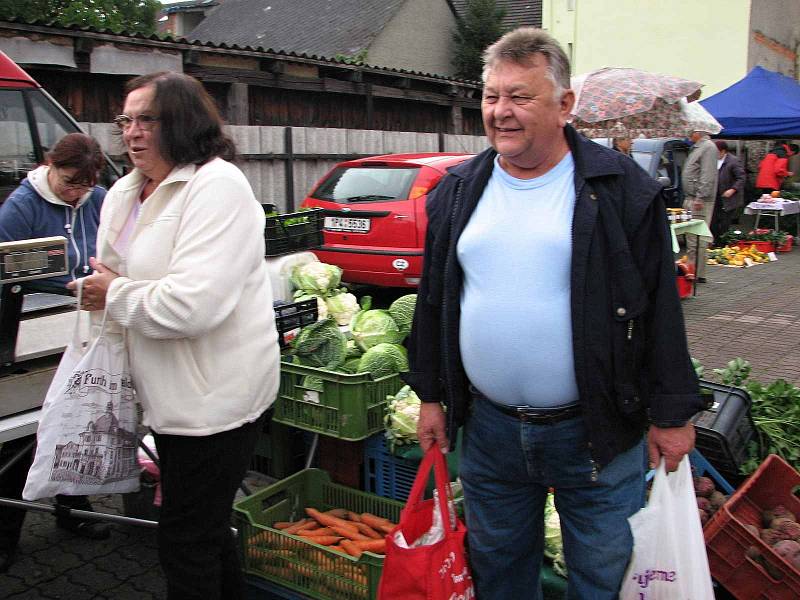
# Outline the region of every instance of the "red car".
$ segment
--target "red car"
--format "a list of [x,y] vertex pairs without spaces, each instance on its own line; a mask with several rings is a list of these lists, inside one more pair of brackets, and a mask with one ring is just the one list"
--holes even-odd
[[340,163],[323,177],[303,203],[302,207],[320,207],[325,209],[324,246],[314,251],[320,261],[341,266],[344,280],[348,282],[393,287],[416,287],[420,279],[427,221],[425,206],[427,195],[450,167],[471,158],[473,154],[453,153],[419,153],[383,155]]

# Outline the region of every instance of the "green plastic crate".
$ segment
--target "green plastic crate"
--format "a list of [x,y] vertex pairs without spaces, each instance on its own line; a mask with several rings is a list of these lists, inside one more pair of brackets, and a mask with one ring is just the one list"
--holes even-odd
[[376,598],[384,557],[367,551],[357,559],[269,526],[279,521],[293,521],[305,516],[304,507],[313,507],[324,512],[333,508],[343,508],[356,512],[369,512],[397,522],[403,503],[332,483],[327,473],[318,469],[305,469],[236,503],[234,507],[234,519],[238,530],[244,568],[247,573],[260,577],[318,600],[372,600]]
[[267,418],[258,437],[250,463],[250,469],[277,479],[282,479],[300,470],[304,461],[304,447],[302,437],[303,433]]
[[[282,362],[279,391],[275,406],[274,421],[302,429],[348,441],[358,441],[384,429],[383,421],[387,403],[386,396],[394,394],[404,385],[397,373],[377,379],[368,374],[344,374],[311,367]],[[315,384],[305,385],[307,375],[319,378]]]

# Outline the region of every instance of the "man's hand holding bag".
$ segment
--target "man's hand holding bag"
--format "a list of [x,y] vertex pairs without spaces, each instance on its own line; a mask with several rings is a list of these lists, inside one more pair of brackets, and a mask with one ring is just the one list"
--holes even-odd
[[[397,527],[387,535],[386,554],[377,600],[462,600],[473,599],[475,595],[465,550],[466,528],[456,516],[449,484],[445,459],[438,446],[434,445],[426,453],[419,467],[415,481]],[[434,471],[437,492],[434,499],[422,500],[431,467]]]

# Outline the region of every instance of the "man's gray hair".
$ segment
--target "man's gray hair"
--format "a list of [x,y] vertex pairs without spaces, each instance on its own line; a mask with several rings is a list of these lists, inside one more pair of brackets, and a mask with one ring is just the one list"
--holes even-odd
[[510,61],[525,66],[534,54],[541,53],[546,59],[548,64],[547,75],[555,85],[555,97],[559,101],[565,90],[571,88],[570,79],[570,66],[569,59],[557,40],[543,30],[532,27],[522,27],[508,32],[484,51],[483,56],[484,67],[482,77],[485,84],[491,70],[501,61]]

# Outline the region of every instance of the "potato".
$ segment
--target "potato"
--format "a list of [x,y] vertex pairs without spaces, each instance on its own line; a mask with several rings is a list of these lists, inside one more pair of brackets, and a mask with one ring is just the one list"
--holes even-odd
[[695,490],[696,495],[703,497],[709,497],[715,490],[714,481],[707,477],[694,477],[693,482]]
[[782,505],[778,505],[773,508],[764,511],[762,515],[764,525],[769,526],[772,520],[779,518],[786,518],[797,521],[796,516],[788,509]]

